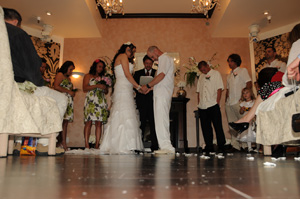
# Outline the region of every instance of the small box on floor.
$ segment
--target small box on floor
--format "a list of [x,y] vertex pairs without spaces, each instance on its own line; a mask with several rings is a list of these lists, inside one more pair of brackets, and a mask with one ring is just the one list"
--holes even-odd
[[20,155],[29,155],[34,156],[36,155],[35,150],[36,150],[37,142],[38,138],[27,137],[23,137],[22,140],[21,150],[20,151]]

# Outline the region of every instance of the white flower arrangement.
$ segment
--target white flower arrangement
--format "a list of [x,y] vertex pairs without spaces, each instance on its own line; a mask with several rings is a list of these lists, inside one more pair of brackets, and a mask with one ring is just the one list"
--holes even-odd
[[184,81],[180,81],[177,83],[177,87],[182,88],[186,87],[186,82]]
[[189,61],[188,65],[185,65],[184,63],[183,68],[184,66],[187,70],[184,77],[185,77],[186,81],[186,84],[191,87],[195,84],[196,77],[199,77],[200,75],[200,71],[198,69],[198,61],[197,63],[194,57],[189,57]]

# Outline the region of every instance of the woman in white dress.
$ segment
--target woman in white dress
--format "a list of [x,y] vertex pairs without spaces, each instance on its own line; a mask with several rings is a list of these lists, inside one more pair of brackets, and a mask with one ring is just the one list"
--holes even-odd
[[133,69],[133,65],[129,61],[133,59],[136,48],[132,43],[128,42],[121,46],[114,58],[112,62],[113,71],[115,72],[116,82],[114,86],[114,91],[112,97],[112,106],[110,116],[108,122],[105,126],[103,140],[100,146],[100,153],[109,154],[134,154],[134,151],[143,151],[143,145],[141,136],[140,123],[133,94],[133,87],[139,91],[143,92],[141,86],[137,83],[135,81],[132,75]]

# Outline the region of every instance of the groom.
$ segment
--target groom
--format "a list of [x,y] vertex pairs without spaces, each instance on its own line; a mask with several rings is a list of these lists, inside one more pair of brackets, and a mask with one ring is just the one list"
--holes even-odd
[[148,48],[147,55],[154,61],[158,61],[158,66],[157,74],[151,82],[143,86],[144,88],[147,87],[150,91],[154,86],[154,94],[153,98],[154,102],[154,109],[155,127],[159,146],[160,150],[155,151],[155,153],[166,154],[174,154],[175,150],[171,143],[170,139],[169,122],[169,116],[174,85],[174,63],[173,59],[166,54],[161,51],[157,46],[151,46]]

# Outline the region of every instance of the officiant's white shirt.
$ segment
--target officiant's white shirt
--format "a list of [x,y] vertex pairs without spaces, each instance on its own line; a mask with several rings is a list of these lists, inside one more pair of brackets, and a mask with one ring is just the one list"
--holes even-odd
[[173,94],[174,84],[174,62],[172,58],[170,57],[165,53],[158,57],[158,66],[157,75],[158,75],[163,72],[165,75],[164,79],[154,86],[154,96],[164,97],[171,98]]

